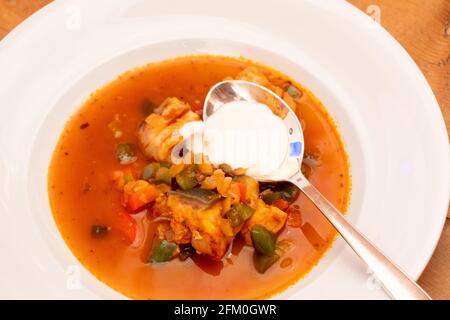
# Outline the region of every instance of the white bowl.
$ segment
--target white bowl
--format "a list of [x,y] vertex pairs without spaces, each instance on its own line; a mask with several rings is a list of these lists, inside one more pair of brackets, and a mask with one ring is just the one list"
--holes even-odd
[[[142,1],[98,0],[94,2],[56,1],[27,20],[0,42],[0,216],[0,242],[2,250],[0,269],[0,298],[119,298],[123,297],[99,281],[81,266],[64,243],[51,216],[47,193],[47,170],[51,154],[66,120],[91,92],[113,79],[122,72],[146,63],[189,54],[215,54],[246,57],[282,71],[308,87],[325,105],[337,123],[350,157],[353,187],[348,218],[391,258],[416,279],[423,271],[437,243],[445,218],[449,197],[448,139],[438,105],[422,74],[407,53],[377,24],[347,3],[335,1],[227,1],[225,5],[218,1],[196,0]],[[387,298],[364,266],[342,240],[338,240],[312,273],[276,298],[357,298]]]

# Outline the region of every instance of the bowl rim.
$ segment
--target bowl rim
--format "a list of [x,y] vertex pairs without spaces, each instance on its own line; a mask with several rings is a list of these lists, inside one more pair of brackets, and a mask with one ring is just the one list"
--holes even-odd
[[[445,162],[449,163],[448,137],[442,115],[435,97],[430,87],[423,74],[403,47],[384,29],[380,28],[381,40],[387,41],[401,56],[405,62],[414,67],[414,75],[418,81],[420,81],[428,97],[429,103],[433,105],[431,116],[435,125],[433,128],[441,139],[440,143],[443,148],[445,145],[444,137],[447,137],[447,150]],[[45,16],[50,10],[57,10],[63,1],[56,1],[51,3],[35,13],[8,34],[0,42],[0,55],[7,50],[9,45],[15,41],[20,41],[20,37],[26,35],[28,28],[41,18]],[[441,226],[436,225],[434,229],[434,244],[432,250],[429,250],[428,257],[415,272],[412,276],[417,279],[423,271],[430,259],[436,247],[442,231],[446,218],[448,206],[448,202],[450,188],[450,184],[446,184],[444,192],[447,194],[447,199],[443,198],[442,204],[440,206],[442,213]],[[340,10],[349,14],[356,19],[365,20],[370,18],[349,3],[338,4],[332,3],[327,3],[323,0],[319,0],[315,4],[329,10],[333,9]],[[449,177],[448,166],[443,173],[443,177]],[[436,208],[436,212],[440,211]]]

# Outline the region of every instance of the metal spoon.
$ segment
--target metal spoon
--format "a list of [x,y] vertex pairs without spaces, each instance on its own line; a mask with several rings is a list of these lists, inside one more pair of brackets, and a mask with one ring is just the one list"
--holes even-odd
[[396,299],[408,299],[427,300],[431,299],[424,290],[396,265],[391,261],[347,220],[304,176],[300,171],[304,150],[304,144],[302,127],[296,115],[288,105],[277,95],[263,86],[250,82],[238,80],[222,81],[212,87],[205,100],[203,116],[205,120],[226,103],[233,101],[248,101],[266,104],[270,101],[272,106],[275,101],[277,108],[285,115],[284,120],[289,132],[290,156],[297,158],[299,171],[290,177],[280,177],[276,176],[270,177],[254,177],[259,180],[270,181],[288,181],[296,185],[316,206],[363,261],[368,265],[389,295]]

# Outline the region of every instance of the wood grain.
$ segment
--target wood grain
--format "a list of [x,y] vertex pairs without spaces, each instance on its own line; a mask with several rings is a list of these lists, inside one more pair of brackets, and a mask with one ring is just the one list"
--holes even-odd
[[[377,17],[376,12],[379,8],[380,23],[385,28],[399,41],[410,54],[422,71],[429,82],[440,105],[448,130],[450,123],[450,0],[362,0],[347,0],[363,11]],[[434,299],[450,299],[450,223],[447,219],[440,241],[430,262],[419,281],[419,282]],[[22,21],[37,10],[52,0],[0,0],[0,39]]]
[[47,4],[51,2],[51,0],[0,0],[0,39],[2,38],[17,25],[29,16],[42,7]]

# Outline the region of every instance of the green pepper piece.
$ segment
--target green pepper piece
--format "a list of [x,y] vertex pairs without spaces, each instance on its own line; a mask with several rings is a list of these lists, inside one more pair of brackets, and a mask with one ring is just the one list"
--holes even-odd
[[211,190],[204,189],[200,188],[195,188],[193,189],[187,190],[183,190],[169,191],[168,193],[170,194],[177,195],[184,198],[186,200],[190,200],[194,202],[209,206],[213,204],[221,198],[221,197],[218,193]]
[[160,164],[156,162],[155,163],[151,163],[144,167],[143,173],[142,174],[142,178],[146,180],[153,178],[160,167]]
[[177,245],[174,243],[170,242],[166,240],[160,240],[158,239],[155,243],[152,252],[148,262],[155,263],[165,262],[170,261],[177,249]]
[[230,223],[233,228],[235,227],[239,227],[243,224],[252,216],[255,210],[251,207],[243,203],[237,203],[239,204],[232,205],[230,210],[226,213],[227,217],[230,219]]
[[270,256],[259,254],[256,251],[254,254],[254,263],[256,270],[260,273],[265,273],[265,271],[277,261],[279,260],[280,256],[276,254]]
[[159,183],[164,183],[170,185],[171,185],[172,178],[171,177],[169,171],[169,169],[165,167],[160,167],[156,173],[155,176],[154,182]]
[[104,237],[108,233],[109,229],[107,226],[101,225],[93,225],[91,228],[91,236],[95,238]]
[[276,238],[274,234],[266,229],[263,225],[254,225],[251,230],[251,236],[254,248],[258,253],[269,256],[273,255],[275,251],[276,245]]
[[282,199],[283,197],[281,192],[275,192],[268,190],[270,191],[265,192],[262,196],[263,201],[267,204],[272,204],[275,200]]
[[260,195],[264,202],[268,204],[272,204],[276,200],[283,199],[291,203],[296,200],[300,193],[300,190],[294,185],[290,183],[278,183],[274,184],[265,185],[266,189]]
[[196,175],[195,168],[194,166],[188,166],[176,176],[176,180],[178,185],[184,190],[189,190],[194,188],[198,183],[198,181],[195,175]]
[[276,188],[276,192],[280,192],[283,199],[291,203],[292,202],[299,196],[300,190],[294,185],[290,183],[284,183],[286,184],[281,184],[280,186]]
[[131,143],[121,143],[117,145],[116,150],[116,158],[119,160],[120,164],[125,165],[132,163],[137,160],[137,158],[135,154],[134,147]]

